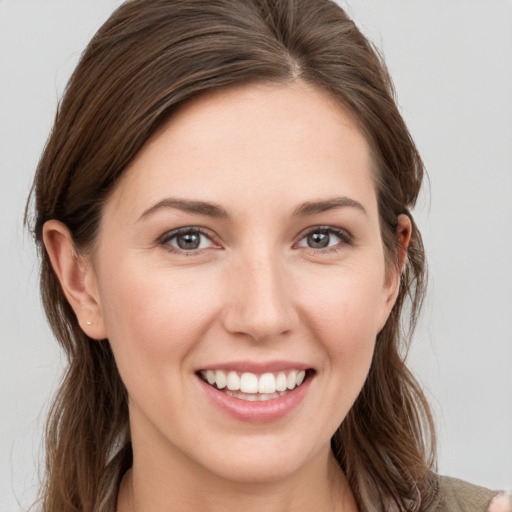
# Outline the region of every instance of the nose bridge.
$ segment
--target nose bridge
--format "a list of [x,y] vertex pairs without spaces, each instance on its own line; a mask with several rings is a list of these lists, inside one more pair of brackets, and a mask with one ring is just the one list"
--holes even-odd
[[234,266],[233,273],[229,280],[230,298],[225,317],[226,328],[232,333],[245,334],[256,340],[263,340],[278,336],[292,329],[295,318],[295,314],[291,300],[289,276],[277,251],[266,248],[249,255],[241,256]]

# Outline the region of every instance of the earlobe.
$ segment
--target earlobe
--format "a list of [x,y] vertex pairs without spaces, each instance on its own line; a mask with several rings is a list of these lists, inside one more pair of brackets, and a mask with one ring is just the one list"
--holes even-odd
[[87,336],[96,339],[103,339],[107,337],[98,291],[96,276],[89,260],[84,256],[78,254],[70,232],[66,225],[56,220],[50,220],[43,226],[43,241],[54,271],[58,279],[62,289],[68,301],[75,313],[80,326]]

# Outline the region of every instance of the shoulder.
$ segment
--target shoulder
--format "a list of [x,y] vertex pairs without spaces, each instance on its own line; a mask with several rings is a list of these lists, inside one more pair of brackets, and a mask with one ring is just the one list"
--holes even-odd
[[[459,479],[443,476],[438,476],[438,491],[437,496],[433,503],[425,512],[510,512],[507,508],[492,508],[489,510],[491,503],[500,493]],[[497,502],[491,506],[496,507]]]

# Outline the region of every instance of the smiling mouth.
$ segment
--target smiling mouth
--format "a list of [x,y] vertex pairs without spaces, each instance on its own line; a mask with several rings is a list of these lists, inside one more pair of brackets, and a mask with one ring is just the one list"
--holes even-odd
[[215,389],[219,390],[232,397],[247,401],[264,401],[276,399],[286,395],[303,384],[313,374],[314,370],[310,369],[306,370],[294,369],[272,373],[257,374],[249,372],[240,373],[235,371],[213,370],[202,370],[196,373],[200,379]]

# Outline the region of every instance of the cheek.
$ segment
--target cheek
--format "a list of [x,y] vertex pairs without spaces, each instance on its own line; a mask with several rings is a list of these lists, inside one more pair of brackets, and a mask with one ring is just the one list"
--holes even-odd
[[325,431],[332,435],[346,417],[360,392],[368,375],[373,356],[379,320],[382,310],[382,275],[370,267],[365,271],[341,269],[326,279],[319,275],[304,288],[302,313],[313,339],[315,339],[318,352],[323,355],[323,363],[318,376],[322,378],[322,394],[324,403],[329,405],[322,416],[319,410],[318,416],[313,422],[317,422]]
[[383,274],[378,267],[369,266],[365,268],[335,272],[327,279],[317,279],[315,283],[311,282],[304,296],[311,297],[304,306],[303,311],[308,318],[308,322],[315,333],[315,337],[320,340],[324,349],[329,353],[331,366],[344,366],[344,374],[366,370],[370,364],[376,337],[380,329],[381,318],[387,312],[383,285]]
[[218,303],[211,295],[212,286],[206,286],[207,280],[193,278],[186,272],[173,272],[171,268],[145,269],[128,261],[119,261],[116,265],[106,269],[101,280],[100,295],[108,336],[121,372],[124,367],[129,373],[135,365],[142,370],[145,362],[156,376],[159,367],[165,373],[170,365],[174,366],[184,359],[189,350],[200,340],[213,314],[212,308]]

